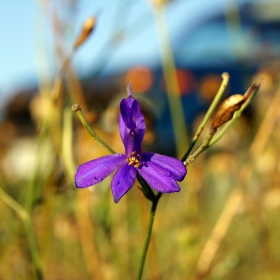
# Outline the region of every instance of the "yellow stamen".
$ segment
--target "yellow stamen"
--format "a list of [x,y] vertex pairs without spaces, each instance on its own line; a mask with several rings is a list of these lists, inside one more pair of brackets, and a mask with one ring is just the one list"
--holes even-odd
[[141,156],[138,154],[136,154],[136,151],[133,151],[130,155],[126,160],[128,163],[128,165],[134,165],[135,168],[138,168],[141,164]]

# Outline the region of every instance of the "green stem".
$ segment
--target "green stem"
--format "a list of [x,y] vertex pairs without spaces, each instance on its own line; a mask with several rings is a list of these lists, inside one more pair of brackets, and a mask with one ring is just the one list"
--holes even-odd
[[209,144],[215,133],[216,133],[217,129],[214,129],[212,127],[209,133],[206,138],[205,138],[203,142],[194,153],[189,156],[184,162],[184,163],[186,166],[193,162],[194,162],[198,155],[209,147]]
[[22,206],[11,197],[0,187],[0,196],[2,200],[18,214],[23,221],[25,225],[26,232],[30,251],[33,265],[34,265],[35,272],[38,280],[44,280],[43,275],[40,263],[38,252],[35,235],[34,232],[29,214],[27,212]]
[[[40,131],[37,142],[37,150],[38,156],[36,160],[36,165],[34,175],[32,180],[29,185],[27,189],[27,193],[26,198],[25,207],[28,213],[32,212],[33,204],[34,200],[37,199],[42,190],[43,186],[42,181],[42,173],[41,175],[43,159],[45,155],[45,148],[47,143],[49,130],[50,130],[52,119],[53,121],[54,108],[54,104],[50,104],[47,113],[47,115],[44,119],[42,125],[41,123]],[[56,101],[60,94],[62,87],[62,80],[59,76],[55,81],[51,92],[51,96],[52,100]],[[34,191],[36,187],[36,195],[34,198]]]
[[76,168],[75,165],[73,158],[73,146],[72,148],[73,135],[72,131],[73,131],[72,127],[73,123],[72,119],[73,117],[71,109],[68,107],[64,109],[63,114],[63,121],[62,142],[62,153],[61,155],[65,170],[68,178],[72,181],[75,173]]
[[176,146],[178,156],[184,152],[184,147],[188,141],[188,138],[186,126],[184,118],[184,114],[180,91],[173,53],[168,26],[166,11],[164,5],[156,7],[153,8],[157,33],[158,38],[161,61],[166,88],[169,107],[170,109],[171,118]]
[[221,75],[223,80],[219,89],[215,97],[206,113],[202,122],[197,129],[195,134],[187,151],[181,159],[183,161],[185,161],[189,155],[192,149],[196,143],[206,124],[213,112],[217,106],[224,92],[229,80],[229,74],[225,72]]
[[[186,160],[192,149],[196,143],[199,137],[211,115],[217,106],[224,92],[229,80],[229,76],[228,73],[223,73],[222,76],[223,80],[221,85],[213,101],[204,118],[202,122],[198,128],[188,150],[182,158],[182,162],[183,160],[186,166],[187,165],[195,160],[195,159],[202,151],[208,147],[208,145],[216,131],[212,129],[200,147]],[[157,205],[162,193],[159,193],[155,196],[151,196],[152,200],[152,204],[148,226],[145,241],[143,247],[137,279],[141,280],[147,253],[150,240],[151,236],[154,219]],[[141,178],[139,180],[142,186]],[[186,161],[190,160],[190,162]]]
[[152,207],[151,208],[149,221],[147,231],[146,236],[143,247],[140,262],[138,273],[137,280],[141,280],[142,278],[143,271],[147,253],[150,240],[152,231],[155,214],[158,202],[162,194],[163,193],[158,193],[152,203]]
[[108,146],[92,129],[86,120],[84,115],[79,105],[78,104],[74,104],[73,106],[72,104],[72,110],[77,114],[80,119],[82,123],[86,129],[95,140],[112,154],[115,154],[115,151]]
[[24,208],[17,202],[11,197],[6,193],[2,187],[0,187],[0,198],[11,208],[19,215],[22,220],[26,220],[26,219],[28,215]]
[[38,280],[42,280],[44,279],[40,264],[40,262],[38,252],[35,235],[30,218],[28,215],[27,218],[24,220],[26,232],[28,240],[30,250],[31,254],[31,258],[32,258],[35,270],[36,275]]
[[238,111],[235,112],[231,120],[227,122],[221,131],[213,138],[217,130],[211,126],[210,127],[210,131],[209,133],[203,142],[195,152],[189,156],[187,158],[184,162],[186,166],[191,163],[195,161],[196,157],[202,152],[210,147],[218,141],[225,133],[228,129],[238,117],[240,117],[242,113],[245,109],[250,103],[252,99],[255,95],[260,87],[260,83],[256,84],[253,84],[243,96],[248,97],[245,102]]

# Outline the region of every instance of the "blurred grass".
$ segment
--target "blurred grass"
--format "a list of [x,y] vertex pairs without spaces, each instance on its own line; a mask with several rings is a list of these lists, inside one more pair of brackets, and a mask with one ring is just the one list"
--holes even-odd
[[[106,180],[94,188],[91,193],[88,189],[76,190],[64,168],[58,162],[55,170],[49,174],[39,199],[35,204],[32,213],[32,220],[45,279],[133,279],[136,274],[150,206],[136,186],[117,205],[113,203],[109,187],[110,179]],[[182,189],[180,193],[163,196],[159,204],[143,279],[196,279],[196,265],[201,252],[224,206],[231,191],[237,184],[237,174],[244,163],[250,142],[241,139],[251,139],[259,124],[240,118],[220,142],[198,158],[195,163],[189,166],[187,178],[181,184]],[[213,260],[210,272],[204,279],[236,279],[236,275],[241,279],[278,279],[280,274],[279,267],[280,256],[279,243],[280,230],[279,219],[280,196],[279,181],[279,151],[278,147],[279,135],[272,133],[269,141],[262,152],[250,166],[254,173],[249,185],[245,186],[244,198]],[[12,210],[1,201],[1,229],[0,242],[1,253],[0,279],[34,279],[34,274],[23,226]],[[105,154],[105,150],[97,146],[82,127],[75,131],[74,145],[78,158],[78,163]],[[4,175],[4,188],[18,203],[23,203],[29,181],[12,181]],[[79,147],[92,151],[81,158]],[[110,143],[112,136],[100,131],[102,137]],[[119,150],[119,143],[116,143],[114,149]]]
[[[222,279],[233,280],[237,279],[276,280],[280,279],[280,225],[279,220],[280,198],[280,186],[279,113],[277,108],[279,101],[272,98],[278,87],[276,82],[267,93],[261,89],[253,104],[254,117],[249,120],[242,116],[221,140],[207,151],[199,156],[195,163],[189,165],[187,178],[181,183],[181,192],[170,195],[163,195],[159,203],[146,263],[143,279],[204,279],[215,280]],[[98,145],[88,134],[71,111],[71,103],[78,91],[78,100],[83,100],[77,76],[71,71],[65,82],[71,94],[72,100],[65,94],[65,87],[57,97],[56,103],[51,97],[44,106],[54,105],[53,114],[46,110],[45,120],[49,118],[50,124],[31,138],[38,144],[39,150],[35,150],[35,162],[26,160],[26,154],[18,153],[18,158],[23,157],[29,176],[18,176],[9,161],[1,161],[1,187],[17,204],[26,206],[34,232],[44,279],[74,280],[79,279],[135,279],[142,246],[145,237],[150,205],[136,186],[117,204],[113,203],[110,188],[110,177],[91,189],[75,189],[73,178],[76,166],[86,161],[107,154],[106,150]],[[27,280],[36,278],[33,261],[24,226],[15,211],[7,205],[1,194],[0,205],[0,279],[10,280],[15,279]],[[217,251],[209,261],[210,268],[203,274],[198,271],[197,264],[229,197],[237,186],[242,189],[242,198],[221,240],[216,240]],[[121,153],[122,149],[117,128],[110,132],[105,132],[98,123],[93,123],[94,130],[115,150]],[[263,143],[262,149],[256,149],[253,160],[248,162],[248,151],[256,134],[255,145]],[[245,176],[251,173],[251,179],[243,181],[240,187],[237,177],[246,162],[248,167],[245,171]],[[261,131],[260,124],[270,110],[271,114]],[[11,142],[6,154],[10,152],[15,142]],[[30,201],[24,205],[30,188]],[[37,119],[37,126],[42,125],[42,120]],[[270,100],[269,104],[263,102],[264,97]],[[22,144],[24,139],[18,138]]]

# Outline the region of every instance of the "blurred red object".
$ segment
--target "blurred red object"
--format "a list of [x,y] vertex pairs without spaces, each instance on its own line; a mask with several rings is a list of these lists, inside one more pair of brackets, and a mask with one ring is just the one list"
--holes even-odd
[[151,70],[146,67],[142,66],[137,66],[128,71],[125,77],[125,81],[127,85],[130,81],[132,83],[132,87],[134,92],[139,93],[143,93],[147,91],[152,85],[153,81],[153,76]]

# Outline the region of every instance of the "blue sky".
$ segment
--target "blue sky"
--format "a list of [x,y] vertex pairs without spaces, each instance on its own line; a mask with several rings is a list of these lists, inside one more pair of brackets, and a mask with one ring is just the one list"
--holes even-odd
[[[56,7],[59,11],[64,10],[60,14],[67,28],[64,39],[69,47],[74,41],[83,22],[87,17],[97,14],[97,23],[95,31],[91,37],[77,52],[74,57],[73,62],[81,76],[101,66],[108,73],[117,69],[124,69],[138,63],[146,65],[152,65],[159,61],[159,54],[153,14],[147,0],[110,0],[96,1],[78,0],[74,11],[60,5]],[[34,81],[41,75],[50,75],[58,66],[57,59],[53,46],[53,39],[49,22],[39,0],[0,0],[1,7],[0,12],[0,93],[2,101],[15,89]],[[191,64],[197,62],[207,46],[229,55],[231,51],[225,28],[216,29],[214,41],[212,31],[215,27],[210,25],[199,33],[191,34],[201,21],[205,21],[212,16],[223,13],[225,0],[177,0],[168,5],[168,21],[173,44],[185,44],[190,56],[184,55],[185,62]],[[117,30],[126,30],[118,43],[110,46],[107,42]],[[238,0],[239,3],[252,2],[249,0]],[[51,1],[57,3],[68,1]],[[193,40],[188,41],[189,36]]]
[[34,20],[34,5],[27,1],[9,1],[1,0],[0,19],[0,43],[1,47],[0,54],[1,75],[0,76],[0,95],[2,91],[12,87],[16,83],[18,79],[24,79],[29,77],[34,73],[33,52],[33,32],[32,32]]
[[[92,69],[105,48],[107,48],[106,42],[110,39],[113,31],[119,28],[130,26],[134,22],[135,31],[129,30],[120,44],[114,48],[114,55],[110,54],[110,61],[108,65],[108,71],[131,64],[135,58],[144,64],[158,59],[157,52],[156,35],[152,13],[149,4],[143,0],[129,0],[113,1],[109,0],[97,1],[86,1],[80,0],[74,13],[69,12],[71,17],[67,19],[67,12],[63,12],[70,30],[65,39],[70,46],[78,32],[79,28],[87,17],[97,14],[98,21],[94,34],[76,54],[73,61],[76,67],[83,73]],[[0,0],[1,5],[0,14],[0,65],[1,69],[0,82],[0,94],[7,93],[21,85],[27,84],[36,78],[38,73],[47,71],[53,66],[55,58],[49,24],[41,5],[40,1]],[[193,9],[199,8],[195,1],[178,0],[168,6],[170,27],[172,37],[176,37],[176,33],[180,32],[180,25],[184,22],[183,18],[190,17],[190,25],[185,27],[187,33],[200,17],[194,17]],[[215,9],[215,4],[221,1],[214,0],[209,9]],[[43,57],[44,55],[48,58],[46,63]],[[203,15],[203,9],[199,14]],[[137,25],[137,17],[140,20]],[[122,66],[119,61],[124,62]]]

